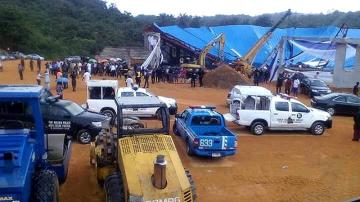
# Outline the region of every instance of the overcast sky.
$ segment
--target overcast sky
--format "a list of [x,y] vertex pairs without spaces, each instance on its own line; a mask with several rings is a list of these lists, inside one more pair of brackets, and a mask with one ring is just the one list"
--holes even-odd
[[135,16],[141,14],[148,14],[157,15],[161,13],[173,14],[173,15],[177,16],[182,13],[185,13],[189,15],[208,16],[219,14],[245,14],[254,16],[265,13],[272,13],[285,11],[290,8],[293,12],[308,13],[323,13],[325,14],[336,10],[343,11],[360,11],[360,0],[105,0],[110,3],[115,3],[120,11],[127,11],[131,13]]

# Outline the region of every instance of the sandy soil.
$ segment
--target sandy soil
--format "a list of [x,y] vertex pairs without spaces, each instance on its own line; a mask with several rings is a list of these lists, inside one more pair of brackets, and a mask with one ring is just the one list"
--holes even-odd
[[[351,141],[352,137],[352,117],[338,117],[334,117],[333,129],[327,130],[322,136],[317,137],[304,132],[270,132],[260,137],[254,136],[245,128],[229,124],[230,129],[239,135],[238,153],[234,156],[220,159],[208,159],[186,156],[184,142],[177,137],[173,137],[184,166],[192,172],[196,182],[199,201],[342,201],[360,195],[360,143]],[[104,196],[101,188],[97,186],[94,170],[89,164],[89,146],[74,143],[67,182],[61,186],[60,195],[62,201],[104,201]],[[189,85],[181,84],[157,84],[151,86],[150,90],[157,94],[176,98],[181,110],[191,104],[208,104],[215,105],[220,112],[227,113],[228,110],[225,105],[227,90],[200,88],[191,89]],[[35,84],[36,73],[29,70],[28,60],[26,67],[25,80],[20,81],[17,72],[18,61],[4,62],[4,72],[0,72],[0,84],[13,84],[18,83]],[[69,89],[65,91],[64,97],[80,104],[84,103],[86,98],[85,87],[83,83],[79,78],[77,92],[73,92]],[[300,100],[308,104],[309,100],[301,95]],[[124,85],[123,78],[120,83]]]

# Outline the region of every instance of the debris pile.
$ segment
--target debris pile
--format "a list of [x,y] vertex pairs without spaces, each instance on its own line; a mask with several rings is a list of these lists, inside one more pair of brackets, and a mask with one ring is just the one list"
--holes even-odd
[[232,68],[231,67],[226,65],[222,65],[217,68],[216,69],[205,74],[203,81],[205,87],[216,88],[229,89],[233,87],[235,85],[249,85],[250,81],[248,77],[236,71]]

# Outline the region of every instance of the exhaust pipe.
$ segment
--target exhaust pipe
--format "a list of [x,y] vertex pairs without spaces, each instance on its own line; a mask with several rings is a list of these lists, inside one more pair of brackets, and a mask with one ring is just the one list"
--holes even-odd
[[165,188],[167,184],[166,175],[166,165],[167,163],[164,155],[158,155],[154,163],[154,173],[152,176],[152,180],[153,186],[159,189],[163,189]]

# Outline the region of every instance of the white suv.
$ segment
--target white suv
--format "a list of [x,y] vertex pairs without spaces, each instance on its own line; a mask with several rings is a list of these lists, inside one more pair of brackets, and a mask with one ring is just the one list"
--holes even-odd
[[[121,99],[121,97],[134,97],[134,104],[143,96],[151,96],[156,97],[167,105],[169,109],[169,114],[176,114],[177,110],[177,104],[175,99],[160,96],[156,96],[152,94],[144,88],[137,88],[136,86],[133,88],[126,87],[122,88],[118,88],[118,80],[90,80],[87,84],[87,102],[83,107],[88,109],[89,111],[98,112],[103,114],[111,118],[111,122],[114,123],[117,109],[115,98]],[[129,109],[123,111],[124,115],[128,115],[140,117],[152,117],[157,115],[157,108],[152,109],[150,108],[142,109]]]
[[[169,109],[170,116],[171,115],[173,115],[177,113],[177,111],[178,107],[175,99],[161,96],[156,96],[146,89],[144,88],[138,88],[136,84],[134,87],[125,87],[119,88],[117,92],[117,96],[118,98],[125,97],[145,97],[143,96],[150,97],[156,97],[161,101],[166,104]],[[153,110],[146,112],[140,112],[140,108],[138,112],[134,111],[129,114],[132,114],[137,115],[141,114],[145,115],[146,113],[148,116],[152,116],[156,115],[156,109],[155,111]]]

